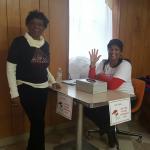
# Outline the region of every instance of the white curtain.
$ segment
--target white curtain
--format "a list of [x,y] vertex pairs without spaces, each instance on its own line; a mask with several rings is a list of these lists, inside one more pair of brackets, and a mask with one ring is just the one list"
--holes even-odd
[[[84,77],[83,73],[84,74],[86,78],[87,74],[87,67],[85,67],[81,70],[76,68],[76,71],[73,69],[75,68],[70,65],[74,64],[78,65],[80,69],[83,66],[89,65],[89,55],[88,51],[89,51],[94,48],[99,49],[99,53],[102,55],[101,59],[107,58],[107,44],[112,37],[112,15],[111,10],[105,2],[105,0],[69,0],[69,9],[70,19],[69,17],[70,22],[69,27],[70,25],[69,36],[69,66],[69,72],[73,78],[80,78],[81,77],[80,73]],[[79,61],[80,59],[84,59],[85,61],[85,57],[87,60],[85,65],[84,63],[83,65],[84,61]],[[74,77],[73,73],[74,74],[78,74]],[[82,64],[79,64],[78,62],[82,62]],[[78,73],[77,70],[79,71]]]

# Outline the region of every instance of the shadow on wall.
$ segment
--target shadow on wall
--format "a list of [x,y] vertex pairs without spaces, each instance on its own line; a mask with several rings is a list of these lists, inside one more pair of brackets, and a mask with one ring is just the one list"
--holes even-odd
[[76,57],[70,58],[69,63],[69,70],[70,78],[73,79],[86,78],[88,77],[88,73],[90,61],[89,58],[84,57],[80,56]]

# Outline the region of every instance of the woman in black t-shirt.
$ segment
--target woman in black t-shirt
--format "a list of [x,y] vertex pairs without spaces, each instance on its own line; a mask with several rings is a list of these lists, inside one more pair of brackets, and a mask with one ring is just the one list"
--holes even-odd
[[26,24],[28,31],[22,36],[15,38],[11,45],[8,53],[7,64],[7,75],[10,91],[12,102],[13,105],[17,105],[21,103],[21,104],[25,111],[29,119],[30,123],[30,135],[28,143],[27,150],[45,150],[44,131],[44,117],[46,104],[47,100],[49,80],[54,88],[60,88],[59,84],[56,83],[54,78],[48,68],[50,59],[49,52],[49,46],[42,35],[47,26],[49,21],[45,15],[41,12],[35,10],[28,13],[26,20]]

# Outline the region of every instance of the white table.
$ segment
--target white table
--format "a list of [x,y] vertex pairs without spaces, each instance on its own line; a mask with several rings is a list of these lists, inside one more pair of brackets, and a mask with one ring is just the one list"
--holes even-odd
[[[98,94],[90,94],[80,91],[76,90],[76,86],[69,85],[62,83],[61,85],[61,89],[57,90],[56,91],[64,94],[72,98],[78,103],[79,107],[78,114],[77,131],[77,137],[76,146],[76,150],[88,150],[86,146],[85,148],[83,145],[83,107],[85,106],[91,108],[99,107],[101,106],[108,105],[108,101],[117,100],[127,98],[131,97],[129,96],[131,95],[118,91],[109,91]],[[98,148],[92,147],[88,149],[91,150],[98,150],[96,149]],[[55,149],[57,150],[57,149],[61,150],[61,145],[60,147]],[[72,148],[68,149],[66,147],[66,150],[70,150]],[[63,147],[62,150],[64,150]]]

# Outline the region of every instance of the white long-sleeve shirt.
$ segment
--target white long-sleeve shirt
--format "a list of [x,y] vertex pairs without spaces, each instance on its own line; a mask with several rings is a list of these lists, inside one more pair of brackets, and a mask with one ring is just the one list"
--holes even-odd
[[12,98],[14,98],[19,96],[18,89],[17,90],[17,85],[26,84],[36,88],[45,88],[49,86],[49,81],[51,84],[56,83],[56,82],[53,76],[50,72],[48,68],[47,69],[48,77],[48,81],[43,83],[37,84],[24,81],[20,80],[16,80],[16,70],[17,64],[14,64],[7,61],[7,66],[6,64],[7,68],[6,66],[7,70],[6,68],[7,72],[7,77],[10,90],[11,99]]

